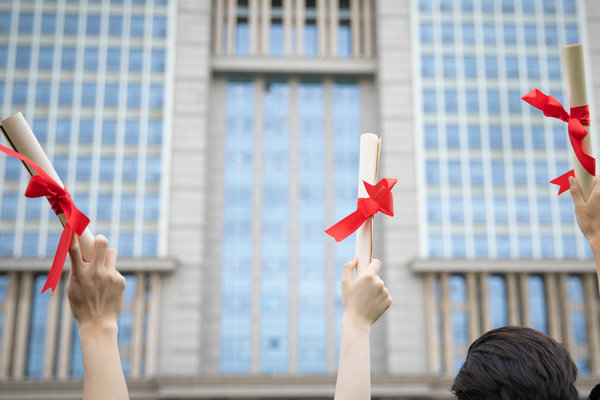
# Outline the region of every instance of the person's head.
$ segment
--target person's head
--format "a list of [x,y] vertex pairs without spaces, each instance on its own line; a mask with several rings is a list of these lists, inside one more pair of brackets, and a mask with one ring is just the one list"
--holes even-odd
[[465,362],[456,376],[451,391],[461,400],[577,400],[578,396],[574,385],[577,375],[577,368],[567,350],[549,336],[529,328],[509,326],[489,331],[471,344]]

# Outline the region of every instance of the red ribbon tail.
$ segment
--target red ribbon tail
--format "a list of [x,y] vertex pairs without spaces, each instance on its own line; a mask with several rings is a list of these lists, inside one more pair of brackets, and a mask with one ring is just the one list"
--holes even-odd
[[51,289],[53,295],[60,279],[73,233],[69,224],[66,224],[61,235],[54,260],[46,281],[41,293],[43,293],[49,288]]
[[567,190],[569,190],[570,186],[569,181],[569,177],[573,176],[574,177],[575,175],[574,170],[571,170],[566,173],[550,181],[550,183],[554,184],[559,186],[559,190],[558,195],[559,195]]
[[359,211],[355,211],[331,227],[324,232],[331,236],[338,242],[343,240],[354,232],[364,223],[366,219]]

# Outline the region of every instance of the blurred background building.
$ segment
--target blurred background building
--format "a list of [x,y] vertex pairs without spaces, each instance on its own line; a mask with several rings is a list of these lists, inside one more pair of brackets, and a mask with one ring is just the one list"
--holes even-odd
[[[372,332],[373,397],[384,399],[444,399],[471,341],[490,328],[511,324],[531,326],[568,345],[579,368],[582,399],[600,376],[600,312],[592,253],[577,227],[569,194],[558,197],[548,181],[572,168],[565,123],[547,118],[519,98],[535,87],[568,104],[558,47],[579,41],[586,44],[590,102],[594,111],[594,74],[600,70],[600,2],[584,0],[0,0],[0,105],[3,117],[22,111],[80,207],[92,220],[91,231],[105,234],[120,254],[119,268],[128,277],[124,308],[120,318],[119,344],[132,399],[280,398],[325,398],[333,395],[341,329],[340,269],[354,254],[353,236],[338,245],[322,231],[355,209],[359,134],[371,131],[383,136],[380,177],[397,177],[394,218],[376,216],[375,255],[383,260],[382,274],[395,302]],[[28,176],[16,160],[0,157],[0,396],[4,399],[80,399],[83,370],[76,328],[64,291],[67,272],[55,296],[40,293],[60,235],[60,226],[43,200],[23,198]]]

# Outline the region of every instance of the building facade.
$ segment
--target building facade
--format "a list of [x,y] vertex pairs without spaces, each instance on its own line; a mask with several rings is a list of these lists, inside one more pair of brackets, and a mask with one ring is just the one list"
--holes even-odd
[[[355,209],[359,134],[372,131],[382,136],[381,177],[397,177],[394,218],[376,216],[374,254],[383,260],[382,276],[395,302],[372,331],[373,397],[396,399],[450,399],[449,387],[471,341],[490,328],[509,324],[530,326],[547,333],[568,346],[579,368],[582,399],[600,375],[600,347],[598,287],[591,252],[577,227],[568,193],[558,197],[548,181],[568,170],[571,163],[565,124],[545,118],[519,98],[535,87],[567,103],[558,47],[578,41],[585,44],[592,111],[595,100],[595,72],[600,64],[595,46],[600,7],[590,0],[204,0],[9,0],[0,2],[0,94],[3,116],[23,112],[79,207],[92,219],[91,231],[105,234],[119,253],[119,267],[127,280],[124,309],[119,321],[119,345],[132,399],[257,398],[321,398],[333,396],[341,330],[341,268],[354,254],[353,236],[337,244],[322,231]],[[0,397],[10,399],[81,398],[82,367],[76,327],[62,289],[53,296],[40,293],[60,233],[58,224],[42,200],[22,198],[28,177],[15,159],[0,158]]]

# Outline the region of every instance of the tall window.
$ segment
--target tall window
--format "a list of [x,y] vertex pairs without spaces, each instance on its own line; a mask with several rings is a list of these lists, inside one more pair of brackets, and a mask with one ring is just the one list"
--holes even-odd
[[[344,216],[355,209],[362,94],[357,79],[340,79],[260,77],[231,77],[226,84],[224,198],[221,296],[222,300],[220,370],[225,373],[285,373],[292,370],[307,373],[327,372],[328,364],[327,354],[337,350],[327,348],[331,336],[339,337],[341,322],[341,295],[338,282],[343,264],[353,256],[354,247],[351,239],[335,245],[334,258],[328,262],[323,232],[328,222]],[[292,304],[298,317],[293,331],[289,323]],[[333,302],[335,321],[328,321],[328,306]],[[336,283],[330,282],[329,268],[335,268]],[[326,195],[327,185],[333,186],[329,201]],[[253,360],[257,360],[259,371],[252,371]],[[259,344],[256,349],[251,346],[257,339]],[[333,204],[334,209],[328,209],[326,204]],[[259,299],[253,309],[253,299]]]

